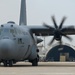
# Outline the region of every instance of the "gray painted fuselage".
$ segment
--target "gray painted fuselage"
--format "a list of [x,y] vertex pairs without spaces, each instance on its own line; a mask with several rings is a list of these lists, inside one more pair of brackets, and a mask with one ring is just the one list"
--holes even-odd
[[29,59],[27,60],[32,60],[36,58],[37,58],[37,54],[36,50],[37,48],[36,44],[35,44],[33,39],[29,32],[29,28],[28,30],[27,26],[19,26],[15,24],[9,23],[5,24],[4,24],[0,26],[0,61],[3,60],[12,60],[19,61]]

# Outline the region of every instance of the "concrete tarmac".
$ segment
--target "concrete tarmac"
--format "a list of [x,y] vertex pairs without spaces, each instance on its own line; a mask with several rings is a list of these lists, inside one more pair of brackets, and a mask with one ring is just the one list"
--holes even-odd
[[75,75],[75,62],[39,62],[39,66],[35,67],[33,67],[32,68],[31,63],[25,62],[20,62],[14,65],[12,66],[14,67],[4,67],[3,64],[1,64],[0,69],[0,75]]

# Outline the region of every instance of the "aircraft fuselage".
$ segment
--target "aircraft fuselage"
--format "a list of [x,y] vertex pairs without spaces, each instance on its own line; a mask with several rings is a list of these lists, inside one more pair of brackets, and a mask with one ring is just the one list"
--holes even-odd
[[27,27],[18,26],[18,25],[12,23],[9,23],[1,25],[0,30],[0,61],[5,60],[11,60],[20,61],[28,59],[31,60],[35,59],[37,56],[37,52],[36,51],[37,47],[33,41],[32,37],[31,36]]

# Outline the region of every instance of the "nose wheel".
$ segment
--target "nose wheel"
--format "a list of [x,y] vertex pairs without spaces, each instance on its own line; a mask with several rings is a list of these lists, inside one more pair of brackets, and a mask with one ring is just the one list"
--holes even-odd
[[8,67],[6,66],[12,67],[13,63],[13,61],[11,60],[8,61],[6,60],[3,61],[4,67]]
[[7,67],[7,61],[5,61],[7,60],[3,61],[4,66]]
[[12,67],[13,63],[13,61],[11,60],[9,60],[9,67]]

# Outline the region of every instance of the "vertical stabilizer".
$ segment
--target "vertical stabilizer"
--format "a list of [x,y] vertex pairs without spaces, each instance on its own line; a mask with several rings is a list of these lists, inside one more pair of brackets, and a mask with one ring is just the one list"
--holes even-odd
[[26,0],[21,0],[21,5],[20,16],[20,20],[19,25],[27,25],[27,21],[26,14]]

